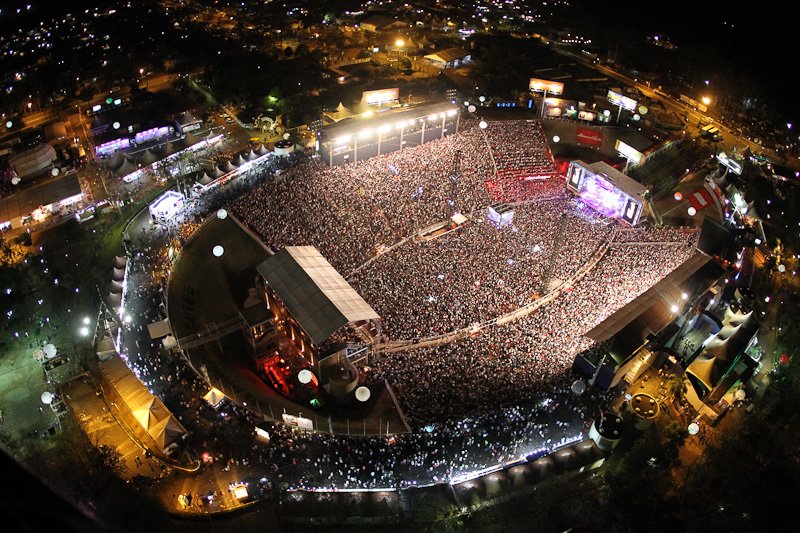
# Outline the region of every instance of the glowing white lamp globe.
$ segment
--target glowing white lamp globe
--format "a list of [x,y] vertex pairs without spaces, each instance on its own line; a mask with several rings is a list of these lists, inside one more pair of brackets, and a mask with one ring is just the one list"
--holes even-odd
[[52,344],[46,344],[43,349],[43,351],[45,358],[50,359],[54,358],[56,356],[57,352],[57,351],[56,347]]
[[12,185],[18,185],[20,182],[21,181],[19,177],[15,176],[14,176],[11,181]]
[[470,113],[474,113],[476,110],[477,109],[475,105],[470,105],[468,106],[468,110]]
[[558,135],[554,135],[552,138],[552,140],[555,144],[556,143],[560,142],[560,137]]
[[8,121],[5,123],[6,127],[10,129],[13,125],[13,123],[12,121]]
[[632,118],[633,118],[634,121],[639,121],[641,118],[642,117],[638,114],[634,114]]
[[693,422],[689,424],[688,429],[688,433],[691,435],[696,435],[699,431],[699,425],[695,422]]
[[40,398],[42,402],[46,405],[50,405],[53,399],[53,394],[50,392],[46,391],[42,393]]
[[781,264],[779,265],[778,265],[777,269],[780,273],[784,273],[786,270],[786,269],[785,265]]
[[603,114],[605,117],[610,117],[611,113],[609,110],[605,110],[604,109]]
[[482,129],[486,129],[488,127],[488,123],[484,120],[481,120],[479,123],[479,127]]
[[113,121],[112,127],[115,129],[119,129],[121,125],[120,122],[116,121],[114,123]]
[[223,208],[222,208],[217,211],[217,217],[220,219],[226,219],[228,215],[227,210]]
[[313,375],[311,371],[307,369],[302,369],[298,374],[298,380],[303,384],[307,384],[311,382],[313,377]]
[[370,389],[364,386],[359,386],[355,392],[355,396],[358,401],[362,402],[366,402],[370,398],[371,394]]
[[676,201],[681,201],[683,197],[682,193],[680,191],[676,191],[673,196]]
[[219,245],[217,245],[213,247],[212,252],[215,257],[220,257],[224,254],[224,250],[223,246]]
[[689,207],[687,211],[688,215],[691,216],[695,216],[697,212],[695,208],[693,207]]

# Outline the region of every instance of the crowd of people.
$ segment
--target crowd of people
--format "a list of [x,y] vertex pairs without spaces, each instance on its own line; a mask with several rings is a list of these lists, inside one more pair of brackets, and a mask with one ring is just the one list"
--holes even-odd
[[592,341],[584,335],[609,316],[652,286],[693,254],[693,249],[680,234],[681,239],[673,244],[647,244],[632,247],[625,244],[613,244],[595,267],[580,281],[563,289],[559,296],[532,314],[500,326],[492,326],[460,342],[444,344],[436,347],[381,354],[373,363],[393,386],[408,417],[418,424],[485,412],[532,398],[542,394],[569,374],[575,355],[592,346]]
[[[370,376],[390,383],[415,431],[409,434],[368,438],[297,431],[275,424],[270,445],[231,450],[223,433],[216,433],[201,449],[264,467],[275,480],[294,488],[363,488],[404,487],[445,481],[501,462],[542,454],[585,433],[590,402],[576,401],[569,370],[575,354],[594,345],[585,333],[672,271],[693,253],[694,230],[624,229],[563,194],[563,179],[530,180],[516,188],[504,186],[502,200],[515,204],[513,223],[499,229],[489,222],[486,208],[498,200],[491,192],[498,179],[520,183],[506,171],[515,165],[546,164],[535,156],[515,158],[514,152],[542,152],[543,134],[531,141],[535,124],[510,122],[482,130],[468,123],[460,134],[342,167],[328,168],[319,159],[302,159],[283,173],[271,167],[254,169],[213,194],[191,202],[183,224],[132,243],[133,271],[140,278],[130,303],[133,314],[137,304],[149,309],[137,316],[127,339],[129,362],[150,387],[172,391],[177,387],[187,388],[193,400],[184,395],[169,406],[186,422],[202,419],[196,400],[205,384],[152,360],[155,346],[145,347],[145,322],[164,316],[152,311],[162,287],[144,279],[145,273],[169,268],[166,245],[185,241],[203,218],[225,204],[276,251],[287,245],[313,244],[347,277],[361,294],[381,315],[390,338],[408,340],[440,335],[482,322],[482,329],[457,341],[432,347],[377,353],[370,361]],[[469,214],[469,222],[441,236],[414,236],[420,229],[449,217],[454,211]],[[499,326],[491,320],[537,300],[558,286],[559,295],[529,315]],[[252,411],[234,409],[226,429],[247,433],[257,420]],[[598,261],[581,279],[571,280],[592,261]],[[375,257],[378,252],[405,239],[403,243]],[[454,162],[460,158],[460,172],[454,176]]]

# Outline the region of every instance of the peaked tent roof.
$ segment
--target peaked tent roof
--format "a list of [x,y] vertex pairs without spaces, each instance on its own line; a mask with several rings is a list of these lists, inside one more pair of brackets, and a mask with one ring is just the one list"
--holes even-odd
[[426,58],[446,63],[447,63],[470,56],[470,53],[461,48],[447,48],[449,49],[441,50],[424,56]]
[[333,333],[348,323],[379,318],[377,314],[320,253],[314,246],[292,246],[285,248],[267,259],[258,266],[258,270],[285,305],[291,314],[309,336],[315,344],[319,345]]
[[159,399],[150,392],[119,357],[112,357],[99,364],[101,372],[107,381],[112,385],[136,419],[161,448],[162,452],[171,444],[179,439],[186,431]]

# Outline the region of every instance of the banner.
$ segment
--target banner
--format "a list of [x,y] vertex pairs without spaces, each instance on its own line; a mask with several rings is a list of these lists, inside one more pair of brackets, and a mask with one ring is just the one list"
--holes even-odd
[[600,147],[602,143],[603,136],[601,131],[594,130],[582,128],[576,128],[576,141],[581,144],[585,144],[596,147]]
[[382,90],[364,91],[362,94],[362,103],[370,105],[375,105],[383,103],[395,101],[399,99],[399,88],[391,88]]
[[312,431],[314,430],[313,425],[313,421],[309,419],[302,417],[297,417],[283,413],[282,416],[283,421],[287,426]]
[[529,85],[529,90],[532,92],[545,92],[557,95],[563,94],[564,84],[560,82],[553,81],[535,78],[530,78]]

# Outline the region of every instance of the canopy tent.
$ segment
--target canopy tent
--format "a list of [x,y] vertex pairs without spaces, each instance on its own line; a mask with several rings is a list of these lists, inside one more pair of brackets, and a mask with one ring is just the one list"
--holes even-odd
[[352,111],[345,107],[341,101],[334,111],[324,113],[326,117],[335,122],[339,122],[340,121],[351,117],[355,115]]
[[151,339],[155,340],[166,336],[171,333],[171,329],[169,319],[167,319],[148,324],[148,332]]
[[114,171],[115,175],[119,177],[124,177],[136,171],[137,169],[136,165],[129,160],[125,159],[121,166]]
[[166,452],[171,445],[177,442],[188,433],[161,401],[146,388],[119,357],[112,357],[99,364],[100,371],[106,381],[113,387],[135,419],[141,426],[153,439],[161,452]]
[[218,167],[214,166],[210,171],[210,176],[212,179],[217,179],[225,174],[224,173],[224,172],[219,169]]
[[213,407],[217,407],[225,397],[225,394],[218,389],[213,386],[202,398]]
[[249,161],[251,161],[258,158],[260,156],[257,154],[251,149],[247,155],[244,157]]
[[162,339],[162,345],[166,350],[170,350],[178,345],[177,342],[176,338],[172,335],[168,335]]
[[125,155],[121,152],[116,152],[111,158],[107,159],[105,163],[107,167],[111,169],[111,170],[115,170],[119,168],[126,160]]
[[123,291],[123,285],[122,283],[118,281],[112,280],[109,284],[109,293],[122,293]]
[[260,156],[266,155],[270,151],[262,144],[256,149],[256,153]]
[[295,320],[311,339],[314,344],[318,346],[336,331],[349,323],[380,319],[378,315],[320,253],[314,246],[289,246],[267,259],[258,266],[258,270]]
[[722,340],[726,340],[730,338],[735,335],[738,330],[741,326],[739,325],[734,325],[730,323],[725,325],[724,325],[722,329],[717,333],[716,338]]
[[114,268],[124,269],[127,264],[128,260],[127,256],[115,256],[113,263]]
[[210,184],[213,180],[212,179],[207,173],[203,172],[197,182],[205,186],[206,185]]
[[714,371],[716,363],[716,357],[701,354],[690,364],[685,373],[692,375],[706,387],[709,391],[712,390],[715,382],[714,375]]
[[110,292],[107,297],[108,303],[111,308],[116,309],[120,307],[122,302],[122,293],[112,293]]
[[160,159],[151,149],[147,149],[139,155],[139,160],[142,165],[148,166],[154,163]]
[[229,160],[224,165],[220,165],[220,169],[227,173],[234,171],[237,167]]
[[233,163],[238,167],[239,167],[243,165],[248,161],[241,155],[243,154],[239,154],[234,160]]
[[120,268],[113,268],[112,271],[112,280],[116,281],[121,282],[124,280],[125,270]]

